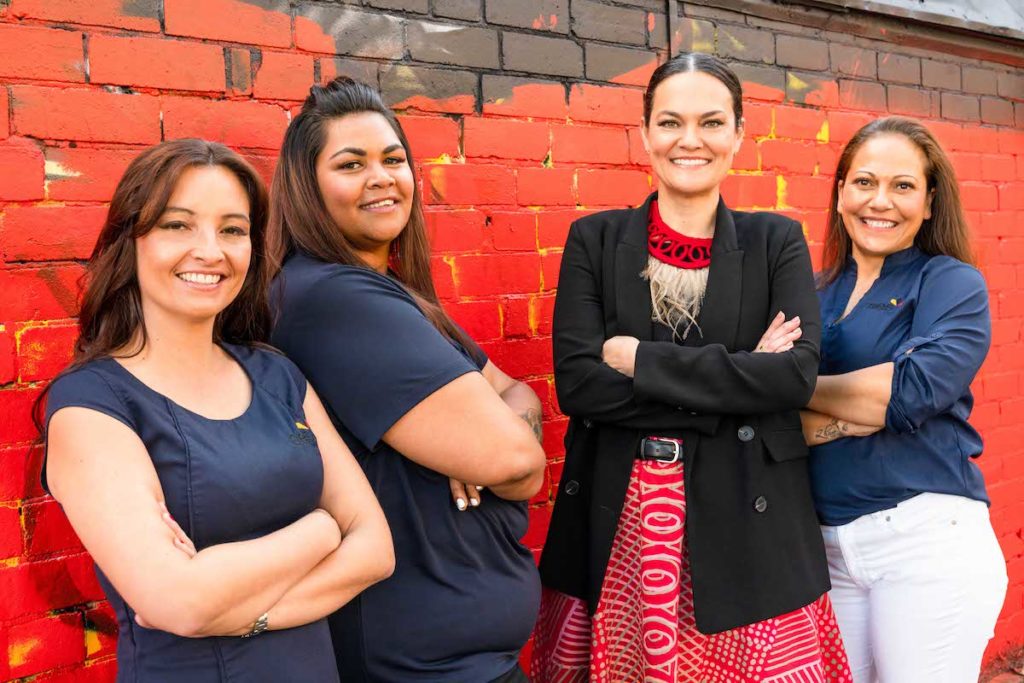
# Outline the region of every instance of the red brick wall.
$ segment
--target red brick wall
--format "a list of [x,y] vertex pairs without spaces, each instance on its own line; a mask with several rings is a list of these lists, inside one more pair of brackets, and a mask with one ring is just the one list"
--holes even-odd
[[[333,3],[291,0],[0,0],[0,680],[39,675],[42,681],[112,681],[114,626],[81,547],[57,506],[39,489],[28,406],[42,385],[67,362],[74,335],[76,285],[116,180],[136,151],[163,139],[201,135],[239,148],[269,176],[284,128],[310,83],[344,73],[378,84],[401,111],[419,163],[436,255],[436,280],[446,306],[507,372],[530,383],[544,401],[550,477],[533,501],[529,546],[540,550],[560,472],[565,423],[555,405],[550,362],[551,315],[561,249],[570,221],[590,211],[636,204],[652,187],[637,129],[643,84],[669,41],[662,0],[344,0]],[[746,84],[747,137],[724,192],[733,208],[777,209],[800,220],[818,257],[831,170],[842,144],[858,126],[887,111],[925,117],[954,158],[990,288],[995,331],[993,350],[976,383],[975,421],[988,445],[980,464],[988,477],[994,522],[1009,563],[1011,586],[989,657],[1024,642],[1024,441],[1020,436],[1024,358],[1024,137],[1024,71],[1009,47],[974,37],[946,35],[871,18],[778,8],[766,0],[718,0],[745,13],[686,4],[673,39],[675,46],[713,51],[733,61]]]

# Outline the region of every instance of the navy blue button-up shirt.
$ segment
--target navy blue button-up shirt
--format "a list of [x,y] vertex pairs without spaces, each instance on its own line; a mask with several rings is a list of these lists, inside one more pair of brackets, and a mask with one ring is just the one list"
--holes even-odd
[[969,387],[989,350],[991,331],[987,289],[982,275],[974,268],[948,256],[930,256],[914,247],[887,256],[878,279],[846,317],[841,319],[857,279],[857,267],[852,258],[842,275],[819,292],[823,322],[820,375],[838,375],[889,361],[895,366],[885,428],[872,436],[843,438],[812,448],[810,464],[815,503],[823,525],[843,525],[867,513],[887,509],[922,492],[953,494],[988,502],[981,472],[972,460],[982,452],[982,439],[967,421],[974,402]]

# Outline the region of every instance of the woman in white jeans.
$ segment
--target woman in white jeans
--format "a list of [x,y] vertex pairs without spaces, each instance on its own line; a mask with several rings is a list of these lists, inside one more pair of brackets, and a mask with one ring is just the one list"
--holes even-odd
[[953,168],[939,144],[919,122],[891,116],[865,125],[845,146],[835,174],[819,288],[823,326],[820,373],[814,396],[802,416],[805,436],[811,447],[812,484],[829,560],[833,602],[856,683],[963,683],[977,681],[983,651],[992,634],[1007,586],[1005,562],[991,526],[983,477],[973,461],[982,451],[981,437],[967,422],[974,401],[969,388],[989,349],[991,328],[985,281],[975,268]]

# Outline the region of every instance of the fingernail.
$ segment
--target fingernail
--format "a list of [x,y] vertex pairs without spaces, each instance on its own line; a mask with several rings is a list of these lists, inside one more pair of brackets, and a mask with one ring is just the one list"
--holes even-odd
[[476,490],[481,490],[485,487],[481,486],[475,486]]
[[478,506],[480,503],[479,499],[474,498],[470,498],[470,505],[474,507]]
[[465,500],[459,497],[456,501],[456,505],[459,510],[461,511],[465,510],[467,506]]

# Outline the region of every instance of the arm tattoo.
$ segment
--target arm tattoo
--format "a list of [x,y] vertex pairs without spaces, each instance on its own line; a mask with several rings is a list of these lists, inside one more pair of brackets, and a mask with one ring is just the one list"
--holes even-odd
[[846,423],[841,421],[837,418],[833,417],[825,426],[817,430],[814,435],[816,439],[822,442],[830,441],[847,436],[847,431],[848,427]]
[[541,418],[541,413],[538,409],[526,409],[525,413],[520,414],[520,416],[530,427],[539,443],[543,443],[543,430]]

